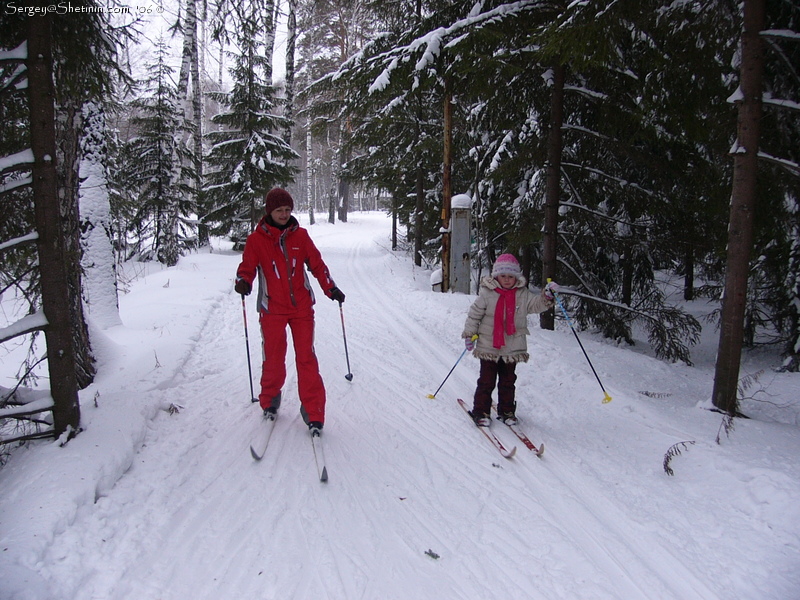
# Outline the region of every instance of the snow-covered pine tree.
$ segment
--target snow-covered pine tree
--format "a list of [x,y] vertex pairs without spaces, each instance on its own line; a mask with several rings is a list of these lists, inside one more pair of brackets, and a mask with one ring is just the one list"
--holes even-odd
[[[642,9],[629,2],[595,15],[590,5],[574,5],[570,14],[556,14],[539,3],[492,3],[479,6],[454,3],[403,36],[379,39],[341,69],[334,81],[350,70],[349,88],[368,88],[360,100],[375,111],[402,106],[411,90],[419,89],[428,79],[438,83],[448,76],[454,78],[458,107],[471,121],[454,136],[470,139],[472,160],[458,160],[462,176],[473,180],[477,223],[484,227],[486,264],[498,252],[508,248],[515,252],[540,241],[546,123],[550,110],[546,74],[556,59],[575,66],[566,87],[566,132],[563,166],[568,191],[562,209],[575,213],[572,224],[561,232],[570,236],[560,257],[573,265],[574,282],[589,292],[584,298],[586,323],[595,320],[605,326],[607,335],[629,340],[631,322],[638,317],[652,329],[658,353],[671,358],[689,358],[680,333],[692,340],[698,324],[680,311],[666,310],[654,280],[654,268],[645,249],[645,236],[636,233],[648,224],[647,206],[654,194],[647,186],[644,156],[631,150],[641,117],[636,105],[635,77],[625,70],[636,33],[624,17],[637,16]],[[649,311],[618,311],[642,297],[650,298]],[[374,97],[389,89],[389,101],[381,96],[384,106],[377,106]],[[368,148],[375,155],[384,149],[382,145]],[[666,318],[672,327],[661,328],[657,325]],[[363,77],[377,73],[366,86]],[[402,151],[410,144],[393,144]],[[616,27],[617,33],[609,36],[610,26]]]
[[795,3],[778,3],[768,2],[766,6],[766,24],[761,36],[764,41],[765,54],[759,162],[759,217],[756,222],[755,252],[750,274],[752,281],[748,293],[748,303],[745,314],[745,345],[776,344],[782,349],[784,360],[781,369],[794,372],[800,371],[800,66],[800,7]]
[[[405,124],[412,91],[429,91],[428,105],[437,106],[436,91],[447,76],[466,83],[455,87],[457,108],[468,122],[453,138],[470,149],[455,161],[454,177],[467,180],[474,199],[478,263],[489,264],[497,252],[509,250],[539,261],[545,188],[554,66],[565,67],[556,279],[578,291],[570,298],[576,320],[615,339],[632,341],[635,324],[644,328],[659,357],[689,361],[689,351],[700,325],[666,296],[674,279],[682,276],[684,299],[693,299],[698,292],[713,294],[713,287],[697,284],[718,282],[726,240],[728,200],[731,182],[730,139],[734,114],[725,100],[735,92],[737,42],[741,24],[738,5],[722,0],[700,3],[659,0],[560,4],[495,0],[478,4],[454,2],[416,24],[379,36],[329,78],[343,104],[316,92],[337,119],[352,118],[359,150],[349,162],[350,172],[366,179],[379,175],[395,181],[399,207],[415,196],[413,183],[392,168],[407,150],[419,155],[418,148],[388,134],[382,112]],[[762,151],[754,265],[745,334],[786,344],[789,365],[797,352],[797,228],[797,80],[797,7],[790,3],[769,3],[768,30],[762,34],[775,58],[771,68],[769,62],[764,130],[769,148]]]
[[[574,5],[544,20],[537,14],[529,30],[534,35],[528,45],[515,44],[504,56],[513,94],[528,112],[519,115],[518,125],[506,132],[492,157],[493,165],[483,186],[494,199],[504,199],[517,226],[497,241],[523,253],[528,244],[537,244],[542,226],[544,197],[554,193],[558,196],[558,270],[555,279],[585,293],[572,311],[581,324],[597,326],[609,337],[632,342],[631,326],[637,320],[649,331],[657,353],[666,358],[688,360],[688,346],[681,340],[693,341],[700,326],[688,315],[668,309],[655,277],[655,266],[649,245],[651,221],[665,201],[653,179],[655,132],[636,100],[641,96],[640,83],[648,72],[643,63],[650,59],[642,16],[651,8],[624,1],[600,10],[596,5]],[[562,114],[561,156],[553,157],[552,115]],[[557,107],[552,103],[543,105],[541,98],[550,98],[562,88],[554,84],[558,68],[564,71],[563,97]],[[552,276],[553,258],[551,254],[541,279]],[[557,158],[561,163],[560,173],[551,172],[550,165]],[[663,330],[659,324],[667,318],[672,326]],[[545,231],[555,231],[556,225],[551,223]]]
[[[328,116],[326,123],[346,123],[350,131],[342,150],[350,156],[341,176],[388,192],[394,200],[393,210],[400,223],[407,225],[408,236],[414,245],[414,259],[417,264],[431,264],[437,260],[441,209],[444,90],[436,68],[441,62],[432,53],[420,61],[425,54],[424,36],[440,27],[449,24],[457,10],[470,11],[463,3],[437,2],[423,4],[405,2],[392,4],[391,10],[383,11],[372,27],[384,31],[325,77],[322,71],[307,95],[313,98],[312,114]],[[460,129],[464,120],[458,98],[464,92],[457,84],[454,88],[457,98],[453,104],[455,128]],[[454,164],[463,165],[460,151],[462,136],[453,137]],[[455,169],[453,173],[454,189],[464,190],[467,180],[458,175],[466,170]],[[330,62],[329,54],[323,55]]]
[[[0,293],[6,301],[14,297],[16,313],[20,315],[35,314],[40,306],[40,291],[38,274],[36,270],[37,258],[31,171],[33,156],[30,151],[29,113],[26,85],[27,73],[25,65],[26,51],[24,18],[2,15],[0,19],[0,127],[0,235]],[[18,368],[16,385],[31,385],[35,379],[33,368],[41,359],[34,345],[40,331],[33,331],[25,341],[28,351]],[[0,407],[9,400],[7,391],[0,395]]]
[[260,0],[249,0],[231,6],[227,20],[238,51],[231,55],[233,66],[229,69],[234,85],[230,92],[215,92],[208,94],[228,109],[212,118],[218,129],[205,135],[211,147],[206,157],[207,168],[203,193],[206,210],[203,220],[215,235],[229,235],[242,242],[263,213],[263,196],[274,186],[292,181],[296,170],[290,163],[299,157],[281,136],[287,125],[287,120],[277,112],[278,102],[268,76],[271,71],[271,48],[267,59],[263,32],[273,27],[264,22],[274,16]]
[[167,63],[167,49],[162,39],[156,46],[155,61],[146,66],[147,76],[142,83],[151,95],[138,98],[129,103],[134,112],[130,122],[136,133],[125,145],[123,167],[126,185],[134,190],[137,198],[135,214],[129,228],[135,232],[136,238],[132,246],[132,254],[143,260],[155,259],[169,266],[175,265],[182,254],[197,243],[193,216],[196,212],[190,184],[193,178],[193,160],[191,150],[186,146],[182,132],[185,125],[179,105],[177,89],[171,78],[173,70]]

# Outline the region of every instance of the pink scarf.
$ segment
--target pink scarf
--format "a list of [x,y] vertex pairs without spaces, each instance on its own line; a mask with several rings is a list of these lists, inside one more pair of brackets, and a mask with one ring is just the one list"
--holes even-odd
[[499,349],[505,344],[505,339],[504,334],[513,335],[516,331],[514,320],[516,287],[508,290],[498,287],[494,290],[500,295],[495,309],[493,335],[493,347]]

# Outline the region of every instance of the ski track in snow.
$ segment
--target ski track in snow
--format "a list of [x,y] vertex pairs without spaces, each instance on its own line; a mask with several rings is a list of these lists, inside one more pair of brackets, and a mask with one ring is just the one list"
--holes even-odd
[[[126,474],[92,503],[80,508],[73,522],[55,537],[37,566],[55,597],[73,600],[286,599],[431,599],[710,600],[733,597],[711,587],[697,549],[682,547],[671,525],[646,521],[649,511],[635,512],[637,498],[619,498],[603,469],[620,467],[601,452],[614,433],[597,436],[597,457],[580,456],[592,443],[571,444],[579,435],[570,419],[603,429],[607,410],[621,411],[652,435],[670,439],[663,427],[656,430],[646,422],[647,410],[615,397],[616,408],[599,407],[601,397],[570,400],[560,394],[573,378],[590,380],[566,348],[552,342],[556,333],[533,329],[530,343],[543,349],[517,383],[522,427],[536,444],[546,442],[547,453],[539,460],[498,424],[492,426],[504,443],[518,445],[516,458],[506,461],[474,429],[454,400],[458,395],[470,402],[478,363],[467,356],[435,398],[429,399],[462,351],[459,335],[471,296],[449,296],[444,306],[427,290],[427,275],[408,276],[408,263],[383,248],[387,230],[339,224],[310,229],[337,283],[348,296],[343,308],[353,381],[348,383],[338,304],[326,299],[313,281],[317,298],[316,346],[329,397],[324,441],[330,482],[318,483],[309,436],[301,418],[291,345],[283,403],[268,450],[260,463],[252,460],[248,448],[261,423],[259,405],[249,402],[240,298],[232,292],[218,292],[204,315],[192,315],[202,325],[171,371],[145,394],[182,407],[176,415],[161,411],[149,422],[146,437]],[[247,301],[250,346],[256,395],[260,370],[260,337],[252,296]],[[145,380],[120,381],[120,393],[137,389]],[[221,256],[232,279],[238,256]],[[403,274],[393,278],[374,274],[394,269]]]

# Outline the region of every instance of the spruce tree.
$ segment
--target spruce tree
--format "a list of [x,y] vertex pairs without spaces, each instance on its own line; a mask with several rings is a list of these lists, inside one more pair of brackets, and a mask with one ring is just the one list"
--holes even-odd
[[184,125],[176,86],[171,78],[173,70],[167,63],[167,52],[162,40],[156,46],[155,62],[146,66],[147,76],[142,83],[145,89],[152,90],[151,95],[135,99],[130,105],[134,113],[131,123],[137,133],[125,145],[123,166],[127,185],[133,189],[136,199],[135,213],[130,228],[136,232],[137,241],[133,251],[141,260],[155,259],[169,266],[175,265],[182,254],[197,243],[193,217],[196,211],[190,184],[193,178],[191,151],[185,145],[182,133]]
[[252,229],[263,213],[263,196],[273,187],[291,182],[297,169],[290,163],[299,157],[282,137],[289,121],[278,113],[278,102],[269,78],[271,67],[265,54],[265,45],[262,34],[266,27],[263,19],[272,17],[272,11],[264,11],[257,0],[250,0],[232,10],[233,32],[238,52],[232,55],[234,63],[230,70],[234,85],[230,93],[218,92],[208,94],[228,109],[211,118],[218,129],[205,135],[211,147],[205,160],[208,168],[205,173],[204,198],[206,212],[203,218],[215,235],[229,235],[241,241]]

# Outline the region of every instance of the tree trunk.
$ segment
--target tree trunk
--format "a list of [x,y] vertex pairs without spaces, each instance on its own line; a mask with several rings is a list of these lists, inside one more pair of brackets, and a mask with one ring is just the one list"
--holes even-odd
[[194,40],[196,35],[196,0],[186,0],[186,15],[183,27],[183,42],[181,66],[179,72],[177,89],[180,100],[184,103],[188,96],[188,86],[191,72],[192,56],[192,50],[197,48]]
[[[274,48],[276,37],[277,7],[274,0],[265,0],[263,8],[264,18],[263,17],[264,29],[265,61],[265,79],[268,84],[274,85],[273,78],[273,65]],[[259,21],[258,15],[255,15],[254,23]],[[258,5],[253,3],[254,8]]]
[[308,122],[306,132],[306,192],[308,205],[309,221],[311,225],[315,224],[314,204],[313,183],[313,150],[310,124]]
[[30,128],[32,150],[34,155],[33,182],[36,228],[39,235],[37,242],[41,280],[43,310],[48,322],[45,332],[53,408],[54,430],[57,436],[71,430],[73,435],[80,428],[80,413],[76,364],[70,308],[70,296],[65,257],[64,233],[61,227],[60,206],[57,190],[54,91],[52,75],[51,14],[47,13],[41,16],[27,17],[28,37],[28,92],[31,121]]
[[349,153],[346,149],[346,141],[349,136],[349,123],[346,123],[340,136],[340,140],[337,176],[338,183],[337,188],[337,199],[338,217],[341,222],[347,222],[347,217],[350,207],[350,199],[351,193],[350,182],[346,179],[342,177],[350,157]]
[[[203,111],[203,82],[201,76],[201,55],[198,31],[198,21],[196,11],[195,0],[191,2],[194,8],[194,33],[192,41],[192,60],[191,64],[192,86],[192,106],[194,127],[192,128],[193,144],[193,164],[195,173],[194,190],[194,200],[199,210],[203,178],[203,142],[204,126]],[[210,244],[208,228],[205,224],[198,224],[198,245],[205,245]]]
[[452,193],[451,183],[452,117],[452,107],[450,85],[447,80],[444,98],[444,141],[443,164],[443,196],[442,219],[442,236],[441,255],[442,279],[441,292],[449,292],[450,282],[450,235],[449,230]]
[[743,339],[743,329],[750,256],[753,244],[753,225],[757,185],[758,157],[762,108],[762,84],[764,57],[764,45],[760,35],[765,23],[765,0],[744,0],[744,28],[741,40],[742,60],[740,70],[742,98],[738,107],[737,142],[734,157],[734,173],[731,199],[725,284],[722,305],[721,326],[712,399],[714,406],[732,415],[738,412],[737,390]]
[[57,193],[59,197],[64,257],[67,267],[67,277],[69,293],[69,307],[71,316],[76,367],[76,373],[79,390],[91,384],[96,373],[89,335],[83,308],[81,259],[82,253],[79,202],[79,132],[82,128],[82,108],[74,98],[63,98],[56,108],[56,153]]
[[[548,154],[544,214],[544,223],[542,257],[542,279],[541,284],[545,285],[549,279],[555,280],[557,263],[557,240],[561,171],[562,139],[562,130],[564,107],[564,95],[565,67],[557,64],[553,69],[553,88],[551,96],[551,119],[548,137]],[[542,329],[553,330],[555,318],[554,309],[540,313],[540,325]]]
[[350,199],[350,184],[348,180],[340,178],[338,186],[338,217],[341,222],[347,222],[347,215],[349,211]]
[[414,263],[417,267],[422,265],[423,233],[424,211],[424,174],[422,165],[418,165],[416,176],[416,195],[414,219]]
[[392,196],[392,250],[397,250],[398,246],[398,237],[397,233],[398,215],[398,204],[397,193],[393,191]]
[[695,295],[694,290],[694,278],[695,264],[694,247],[692,243],[688,242],[686,245],[684,260],[684,267],[685,271],[684,276],[684,291],[683,296],[685,301],[692,301]]
[[338,193],[336,187],[332,186],[329,192],[328,217],[328,221],[331,225],[335,223],[336,213],[336,205]]
[[[296,10],[297,0],[288,0],[287,35],[285,89],[286,104],[285,113],[286,118],[292,121],[294,117],[295,58],[297,33]],[[292,122],[286,126],[284,137],[287,144],[291,145]]]
[[621,303],[631,307],[633,295],[633,278],[634,268],[631,245],[628,241],[628,248],[626,248],[624,256],[622,258],[622,275],[621,298]]

